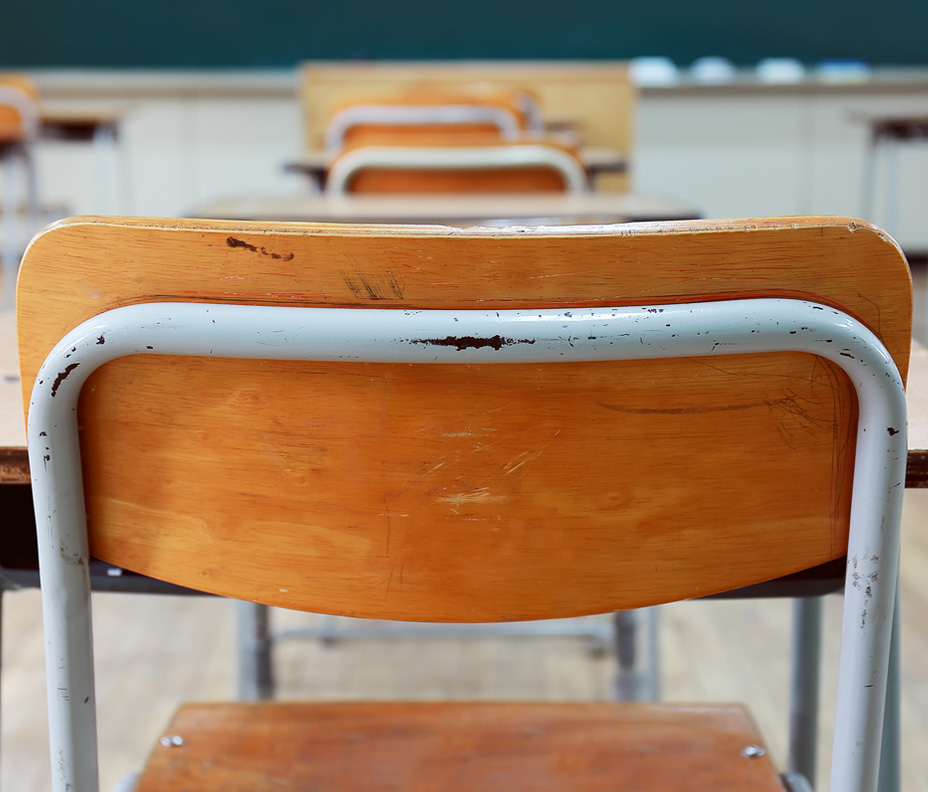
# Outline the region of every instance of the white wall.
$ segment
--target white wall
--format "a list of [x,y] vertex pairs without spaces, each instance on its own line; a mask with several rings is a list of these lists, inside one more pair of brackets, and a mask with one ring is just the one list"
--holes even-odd
[[928,117],[928,81],[909,81],[872,86],[760,87],[752,91],[743,87],[652,90],[645,93],[640,104],[635,163],[635,190],[671,194],[702,209],[707,216],[733,216],[795,214],[836,214],[861,216],[886,226],[906,247],[928,252],[928,141],[899,144],[897,151],[896,215],[891,218],[887,199],[887,150],[881,147],[876,174],[876,188],[869,212],[864,192],[865,159],[870,150],[868,116],[897,114]]

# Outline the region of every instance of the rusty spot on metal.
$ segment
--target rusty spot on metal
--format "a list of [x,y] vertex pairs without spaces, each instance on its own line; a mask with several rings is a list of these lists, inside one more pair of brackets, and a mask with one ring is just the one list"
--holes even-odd
[[67,366],[64,371],[58,374],[52,387],[51,396],[55,397],[58,389],[62,382],[68,377],[71,372],[79,366],[78,362]]
[[411,343],[427,345],[455,347],[459,352],[467,349],[492,348],[498,351],[504,346],[516,344],[534,344],[535,340],[531,339],[517,340],[510,338],[506,338],[497,334],[487,338],[481,338],[470,336],[447,336],[442,339],[413,339]]

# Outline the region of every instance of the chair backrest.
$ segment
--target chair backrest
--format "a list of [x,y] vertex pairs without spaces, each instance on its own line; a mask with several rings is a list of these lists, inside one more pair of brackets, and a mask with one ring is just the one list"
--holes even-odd
[[0,143],[19,143],[31,140],[36,136],[39,123],[38,92],[32,80],[21,74],[0,72]]
[[327,194],[338,195],[349,193],[462,193],[560,192],[579,193],[589,191],[589,181],[583,165],[575,151],[557,141],[541,139],[518,142],[465,138],[458,144],[428,143],[426,137],[415,137],[401,144],[379,145],[362,145],[346,149],[332,161],[326,176],[325,189]]
[[334,156],[346,145],[377,144],[411,135],[427,134],[439,140],[456,138],[462,135],[487,135],[500,139],[516,139],[527,133],[541,133],[541,129],[529,127],[530,117],[537,125],[537,105],[526,102],[526,92],[488,93],[475,91],[437,92],[433,90],[404,93],[400,95],[346,98],[336,104],[325,132],[325,151]]
[[[335,363],[294,364],[149,357],[116,361],[94,375],[80,407],[93,554],[115,564],[184,585],[309,610],[431,620],[564,616],[634,607],[746,585],[835,559],[846,551],[856,402],[850,382],[834,365],[804,354],[669,361],[454,367]],[[735,222],[531,231],[285,226],[184,222],[77,220],[59,225],[32,242],[20,278],[17,306],[25,403],[41,362],[64,332],[108,307],[167,300],[426,310],[566,309],[770,296],[814,299],[858,318],[878,333],[905,374],[910,336],[909,272],[895,245],[868,227],[837,221]],[[249,569],[260,543],[268,570],[259,578]]]
[[61,222],[35,239],[25,255],[18,294],[21,373],[29,407],[29,446],[38,528],[53,755],[62,768],[54,790],[94,788],[96,777],[88,554],[162,580],[269,604],[350,615],[437,621],[515,620],[603,612],[720,592],[848,556],[832,787],[835,792],[875,790],[906,460],[904,391],[911,327],[911,285],[905,260],[894,242],[874,227],[844,219],[797,219],[558,229],[293,226],[90,218]]

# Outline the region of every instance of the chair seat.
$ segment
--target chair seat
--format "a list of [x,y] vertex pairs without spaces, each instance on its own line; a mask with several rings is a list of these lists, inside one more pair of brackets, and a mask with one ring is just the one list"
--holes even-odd
[[218,789],[229,792],[281,789],[350,792],[374,790],[456,790],[557,792],[632,789],[638,792],[678,790],[783,790],[768,756],[747,758],[741,754],[748,745],[763,745],[747,712],[739,706],[681,706],[597,703],[320,703],[197,704],[181,707],[165,735],[183,738],[182,745],[157,745],[135,792],[168,792],[195,789]]

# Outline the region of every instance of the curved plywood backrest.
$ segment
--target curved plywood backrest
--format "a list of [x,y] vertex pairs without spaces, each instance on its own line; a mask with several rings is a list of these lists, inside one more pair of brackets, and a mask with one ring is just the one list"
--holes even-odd
[[488,140],[484,137],[462,137],[458,143],[438,142],[426,134],[411,138],[382,145],[365,145],[348,147],[332,161],[327,173],[325,189],[328,194],[361,193],[379,194],[388,193],[405,194],[551,192],[581,193],[589,190],[589,179],[576,151],[558,141],[544,138],[513,141]]
[[338,102],[333,109],[325,133],[325,150],[334,155],[347,145],[369,145],[426,134],[437,140],[454,140],[461,136],[486,135],[496,139],[514,139],[529,131],[529,117],[537,105],[526,104],[526,93],[511,92],[465,91],[445,92],[433,90],[411,90],[397,95],[346,98]]
[[[703,595],[769,579],[841,557],[846,547],[856,401],[845,375],[832,364],[806,353],[655,361],[497,365],[422,365],[274,362],[152,356],[126,358],[103,366],[86,384],[79,411],[92,553],[110,563],[187,586],[286,607],[370,617],[471,621],[539,618],[608,611]],[[363,227],[89,218],[66,221],[37,237],[27,252],[19,281],[18,312],[22,380],[26,394],[50,347],[78,322],[115,306],[166,300],[428,310],[646,305],[765,296],[811,299],[845,310],[877,332],[906,376],[911,328],[911,283],[899,247],[880,231],[857,221],[815,218],[572,228],[454,229],[439,227]]]
[[35,136],[38,123],[38,92],[33,82],[26,75],[0,72],[0,143],[21,142]]

